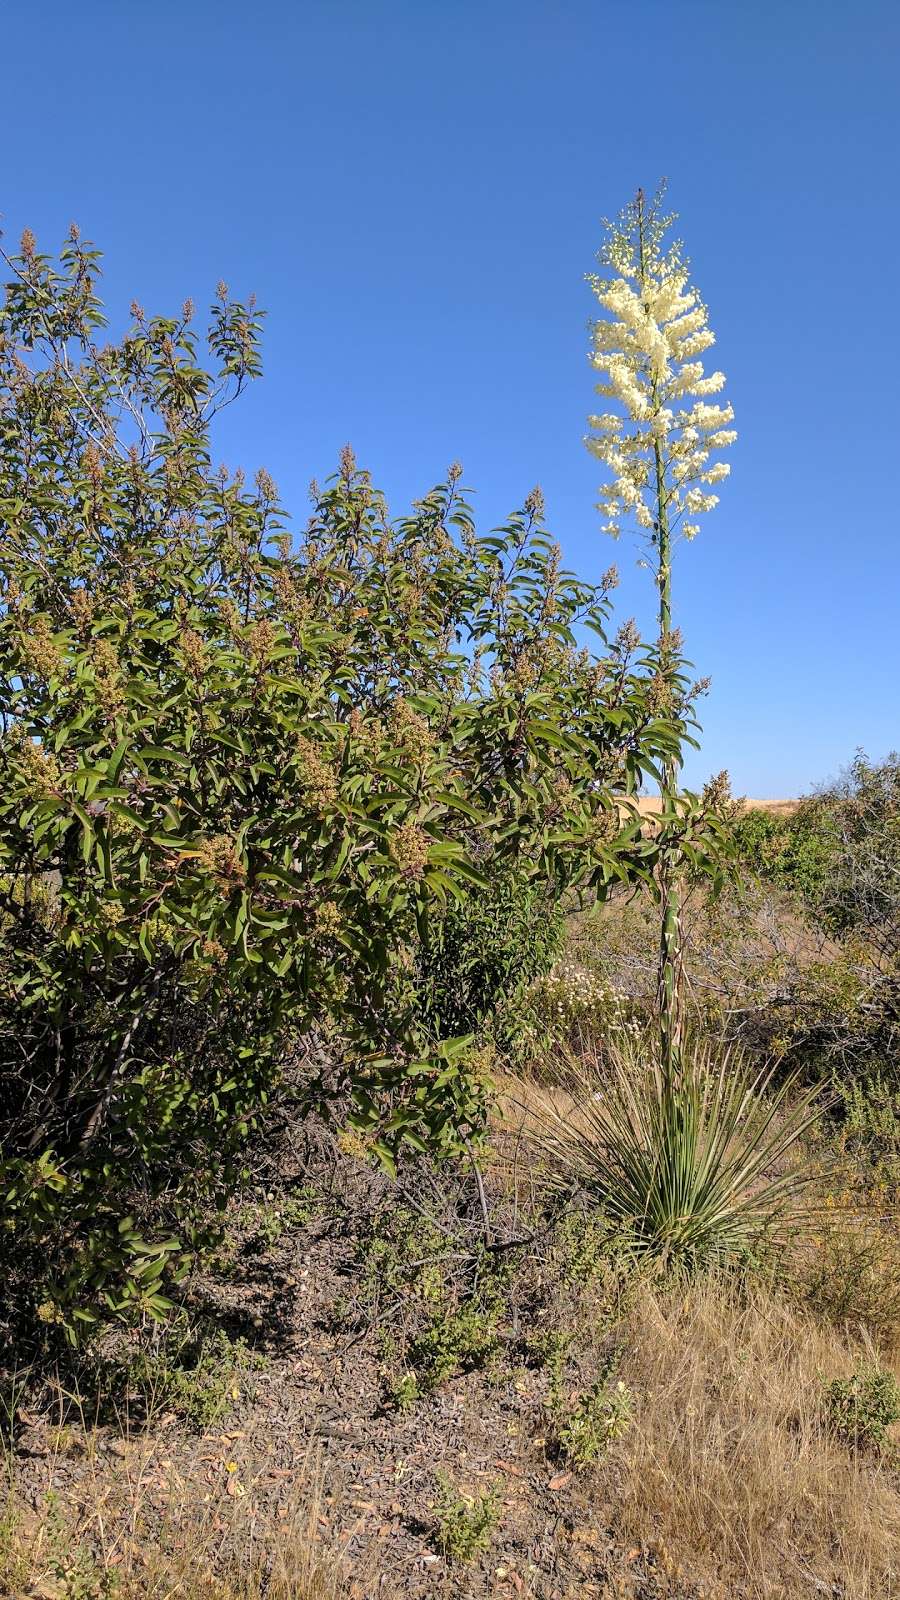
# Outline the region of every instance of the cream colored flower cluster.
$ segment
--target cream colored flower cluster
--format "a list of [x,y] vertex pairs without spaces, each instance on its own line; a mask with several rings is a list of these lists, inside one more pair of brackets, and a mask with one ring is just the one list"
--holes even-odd
[[728,447],[736,440],[731,403],[710,402],[726,384],[722,371],[706,372],[700,356],[715,342],[705,307],[691,284],[677,244],[663,251],[661,237],[670,219],[651,224],[639,250],[634,212],[629,210],[611,230],[601,258],[617,274],[612,277],[591,276],[589,282],[606,315],[593,323],[591,361],[602,377],[596,391],[617,407],[589,417],[588,449],[608,466],[610,479],[600,487],[599,509],[605,517],[604,530],[616,537],[628,517],[651,537],[664,513],[670,530],[691,539],[698,530],[697,517],[715,508],[719,496],[711,490],[730,473],[727,462],[710,460],[711,453]]
[[580,1021],[590,1021],[610,1034],[640,1028],[629,1016],[630,1002],[626,996],[619,994],[601,974],[576,961],[564,959],[556,964],[550,973],[535,983],[531,993],[532,1000],[540,1005],[541,1014],[555,1026],[567,1026]]

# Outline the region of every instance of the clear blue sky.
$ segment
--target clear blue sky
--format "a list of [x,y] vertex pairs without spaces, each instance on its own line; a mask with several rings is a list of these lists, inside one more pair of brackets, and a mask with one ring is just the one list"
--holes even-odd
[[630,547],[604,539],[593,506],[600,469],[580,444],[592,398],[585,326],[593,303],[584,282],[600,238],[599,219],[664,174],[707,303],[740,432],[721,506],[677,563],[676,602],[692,659],[714,684],[703,706],[704,751],[687,764],[691,781],[727,765],[738,793],[787,796],[835,772],[860,744],[876,757],[900,742],[898,707],[898,207],[900,8],[886,0],[622,1],[443,0],[262,0],[240,7],[231,0],[44,0],[43,6],[4,6],[0,208],[8,241],[30,224],[44,249],[57,244],[72,219],[107,252],[106,299],[117,329],[134,297],[152,311],[176,310],[188,294],[204,307],[220,277],[267,308],[266,377],[230,416],[221,451],[230,464],[266,465],[301,520],[309,478],[327,476],[347,438],[399,510],[460,458],[484,523],[495,522],[539,480],[568,563],[590,577],[619,560],[621,612],[650,627],[654,594]]

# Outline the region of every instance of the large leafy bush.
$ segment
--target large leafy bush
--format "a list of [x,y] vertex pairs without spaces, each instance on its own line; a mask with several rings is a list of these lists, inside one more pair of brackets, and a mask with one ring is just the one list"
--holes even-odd
[[[558,551],[541,531],[539,495],[492,537],[478,539],[456,471],[397,521],[347,450],[300,536],[290,539],[271,479],[213,468],[213,419],[259,373],[259,313],[221,291],[209,317],[207,370],[189,305],[178,318],[146,317],[137,306],[125,337],[102,347],[97,254],[73,233],[56,265],[24,237],[0,319],[0,1119],[4,1224],[13,1280],[51,1322],[94,1317],[96,1305],[160,1311],[182,1258],[186,1215],[198,1184],[220,1179],[267,1100],[293,1042],[325,1028],[334,1042],[329,1087],[350,1093],[354,1117],[388,1160],[403,1141],[439,1149],[480,1124],[482,1100],[458,1042],[433,1047],[416,1007],[416,968],[443,914],[508,864],[543,884],[606,884],[651,869],[654,840],[643,838],[626,802],[644,773],[678,746],[688,706],[660,696],[658,665],[627,630],[609,647],[603,637],[609,582],[595,589],[560,570]],[[602,657],[578,646],[582,625],[601,637]]]
[[820,827],[816,802],[804,802],[793,815],[779,815],[754,807],[738,815],[733,822],[734,840],[738,861],[755,876],[798,896],[810,906],[819,900],[829,876],[835,845],[830,833]]
[[420,949],[418,995],[424,1019],[439,1039],[469,1033],[488,1021],[496,1043],[502,1047],[514,1045],[522,1017],[524,994],[531,982],[549,973],[564,944],[565,916],[547,883],[507,865],[481,893],[469,895],[461,904],[452,903],[434,923],[427,944]]
[[872,762],[860,751],[839,780],[803,801],[794,820],[794,830],[801,835],[816,835],[829,865],[807,894],[830,931],[839,935],[853,933],[865,939],[875,957],[886,967],[897,968],[900,958],[900,756],[892,754],[880,762]]
[[[788,819],[772,819],[759,812],[748,812],[735,826],[742,859],[778,892],[787,891],[803,921],[803,931],[781,945],[780,960],[779,1029],[786,1048],[829,1069],[851,1110],[855,1083],[873,1085],[876,1100],[900,1086],[900,759],[895,754],[875,763],[860,752],[840,778],[805,798]],[[810,952],[790,970],[791,943],[795,954]]]

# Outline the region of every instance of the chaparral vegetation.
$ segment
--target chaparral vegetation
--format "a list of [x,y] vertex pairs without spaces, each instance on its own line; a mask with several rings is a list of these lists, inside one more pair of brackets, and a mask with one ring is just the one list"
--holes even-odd
[[734,800],[724,773],[695,795],[679,779],[702,697],[678,630],[676,557],[717,505],[736,431],[722,373],[704,364],[715,335],[662,197],[637,196],[605,231],[589,353],[601,401],[585,442],[601,464],[598,531],[637,539],[657,595],[658,621],[649,639],[614,613],[615,569],[595,582],[567,569],[538,489],[511,486],[519,505],[499,529],[477,527],[458,464],[398,512],[347,447],[294,521],[264,466],[252,477],[216,465],[218,415],[261,376],[262,311],[220,286],[208,314],[151,315],[135,304],[122,334],[106,326],[99,253],[74,230],[54,258],[27,231],[7,265],[0,329],[0,1341],[0,1595],[49,1600],[336,1600],[604,1596],[888,1599],[900,1586],[900,758],[849,753],[845,773],[791,805]]

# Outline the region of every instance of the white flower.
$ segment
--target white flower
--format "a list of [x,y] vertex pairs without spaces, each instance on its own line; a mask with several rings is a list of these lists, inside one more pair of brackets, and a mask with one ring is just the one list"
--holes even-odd
[[[692,284],[678,244],[663,247],[666,219],[644,217],[643,245],[640,249],[634,208],[616,225],[610,225],[601,258],[612,274],[588,279],[604,314],[593,325],[590,359],[599,376],[597,391],[615,406],[589,418],[588,448],[608,467],[612,479],[600,489],[599,509],[607,519],[603,529],[617,535],[625,516],[644,534],[652,533],[663,512],[687,539],[698,532],[696,516],[713,510],[719,498],[705,490],[726,478],[730,467],[720,460],[710,464],[710,453],[728,448],[737,438],[731,404],[711,401],[725,386],[725,376],[719,369],[707,374],[701,357],[715,342],[706,307]],[[655,504],[657,460],[664,480],[660,506]]]

